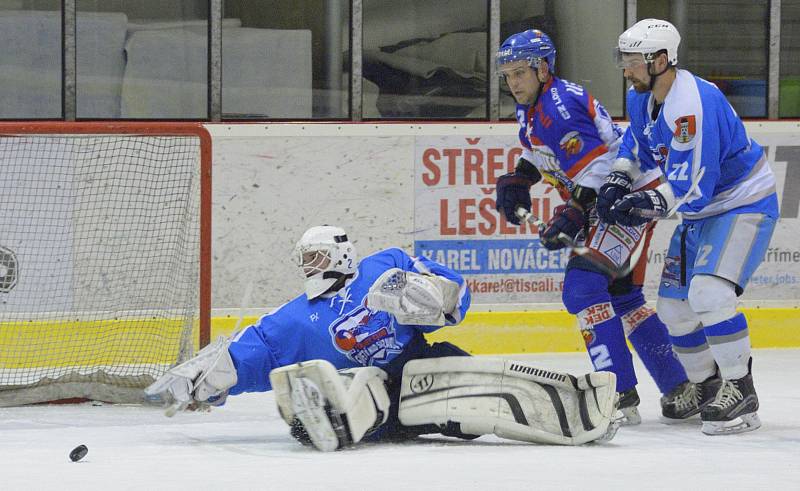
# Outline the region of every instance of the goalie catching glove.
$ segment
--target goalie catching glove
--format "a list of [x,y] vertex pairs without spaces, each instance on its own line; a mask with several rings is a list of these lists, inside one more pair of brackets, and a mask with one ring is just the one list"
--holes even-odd
[[145,394],[153,398],[158,397],[172,403],[165,409],[165,414],[170,417],[178,411],[185,409],[191,405],[201,409],[214,405],[221,405],[227,396],[227,391],[237,383],[237,374],[228,350],[229,340],[220,336],[215,342],[207,346],[197,353],[193,358],[170,369],[157,380],[145,389]]
[[[513,440],[537,443],[571,445],[611,440],[618,426],[612,420],[616,408],[615,375],[609,372],[593,372],[580,377],[535,368],[519,362],[491,358],[445,357],[410,361],[404,367],[399,404],[399,421],[407,427],[437,428],[441,431],[457,426],[460,433],[474,435],[493,434]],[[338,372],[328,361],[314,360],[276,369],[269,373],[280,415],[292,429],[293,436],[323,451],[331,451],[357,443],[387,421],[391,402],[384,383],[387,377],[384,371],[375,367],[359,367]]]
[[459,285],[455,282],[437,275],[425,275],[407,271],[397,268],[393,268],[384,272],[375,282],[370,289],[367,298],[367,306],[372,310],[388,312],[393,315],[400,324],[408,325],[441,326],[446,325],[446,315],[452,315],[456,308],[459,296]]

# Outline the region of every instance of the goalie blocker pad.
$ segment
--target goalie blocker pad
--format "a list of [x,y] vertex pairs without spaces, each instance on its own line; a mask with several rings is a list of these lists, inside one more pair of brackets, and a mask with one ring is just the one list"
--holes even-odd
[[606,441],[612,439],[617,427],[612,421],[616,406],[615,375],[609,372],[596,372],[577,377],[567,374],[548,371],[515,361],[488,358],[448,357],[409,361],[404,367],[399,410],[400,423],[407,426],[434,424],[443,426],[450,422],[459,423],[461,431],[468,434],[494,434],[507,439],[547,444],[577,445],[597,440]]
[[332,451],[358,442],[385,422],[388,417],[390,402],[385,386],[387,374],[378,367],[358,367],[339,371],[327,360],[311,360],[271,370],[269,375],[280,414],[286,423],[293,429],[297,428],[299,421],[314,446],[321,451]]

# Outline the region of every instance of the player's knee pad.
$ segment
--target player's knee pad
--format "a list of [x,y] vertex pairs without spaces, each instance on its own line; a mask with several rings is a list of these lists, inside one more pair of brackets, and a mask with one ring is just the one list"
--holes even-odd
[[720,277],[709,275],[697,275],[692,278],[688,295],[688,300],[692,310],[696,313],[704,326],[710,326],[731,318],[736,315],[736,308],[737,300],[734,283]]
[[609,302],[610,296],[607,290],[608,286],[608,278],[602,274],[596,272],[579,269],[570,269],[565,276],[562,300],[568,312],[574,315],[593,305]]
[[[364,436],[375,430],[387,420],[389,412],[390,400],[384,383],[387,377],[384,371],[376,367],[357,367],[337,372],[331,363],[324,360],[313,360],[275,369],[269,373],[280,415],[292,429],[292,435],[306,436],[317,449],[331,451],[361,441]],[[297,428],[301,424],[303,432]]]
[[517,361],[490,358],[449,357],[413,360],[404,365],[399,407],[399,420],[405,426],[436,425],[443,429],[457,424],[462,433],[477,435],[493,433],[501,437],[528,442],[573,445],[610,438],[615,427],[610,423],[616,409],[615,374],[608,372],[596,372],[577,377],[567,374],[542,370]]
[[699,316],[692,310],[688,300],[663,297],[658,297],[656,310],[659,317],[666,325],[670,335],[674,337],[683,336],[691,333],[698,329],[701,323]]

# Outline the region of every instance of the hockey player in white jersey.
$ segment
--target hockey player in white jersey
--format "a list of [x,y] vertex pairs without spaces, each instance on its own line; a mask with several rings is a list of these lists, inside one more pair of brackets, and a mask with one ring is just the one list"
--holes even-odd
[[341,228],[328,226],[307,229],[295,248],[295,258],[305,277],[305,292],[231,338],[206,347],[192,359],[173,368],[146,389],[146,393],[173,401],[167,415],[190,405],[220,405],[229,394],[273,390],[280,413],[296,439],[328,452],[366,440],[396,441],[434,432],[466,439],[492,433],[507,438],[529,442],[574,445],[613,437],[617,425],[610,420],[616,411],[615,374],[598,372],[577,377],[503,359],[475,358],[448,342],[428,344],[423,334],[460,323],[470,306],[470,293],[461,275],[425,257],[411,257],[399,249],[387,249],[358,261],[355,248]]
[[[779,215],[774,176],[761,146],[748,137],[742,121],[716,86],[676,66],[680,35],[674,26],[665,20],[644,19],[623,33],[618,40],[617,63],[632,86],[626,98],[630,121],[612,171],[598,194],[597,209],[603,221],[633,226],[681,211],[682,219],[673,234],[661,277],[657,313],[668,326],[674,349],[694,385],[676,402],[675,413],[685,415],[700,412],[704,433],[711,435],[735,433],[757,429],[761,424],[757,414],[758,400],[753,384],[750,340],[745,315],[736,311],[737,301],[764,255]],[[642,171],[660,166],[666,181],[653,190],[631,192],[631,184]]]

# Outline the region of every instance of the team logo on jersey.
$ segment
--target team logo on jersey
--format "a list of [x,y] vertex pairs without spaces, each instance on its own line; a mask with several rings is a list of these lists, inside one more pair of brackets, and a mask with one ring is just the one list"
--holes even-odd
[[332,323],[329,328],[334,346],[350,359],[362,365],[367,366],[387,361],[391,355],[400,353],[402,348],[397,341],[393,318],[386,312],[372,311],[362,305],[344,315]]
[[675,120],[676,129],[675,127],[674,138],[680,143],[688,143],[693,139],[696,133],[696,120],[694,115],[687,116],[683,116]]
[[560,147],[565,153],[568,158],[579,154],[583,148],[584,143],[580,136],[579,132],[575,131],[571,131],[564,135],[564,136],[559,143]]
[[669,151],[668,147],[661,143],[659,143],[653,150],[651,147],[651,153],[653,158],[657,164],[664,164],[667,160]]

